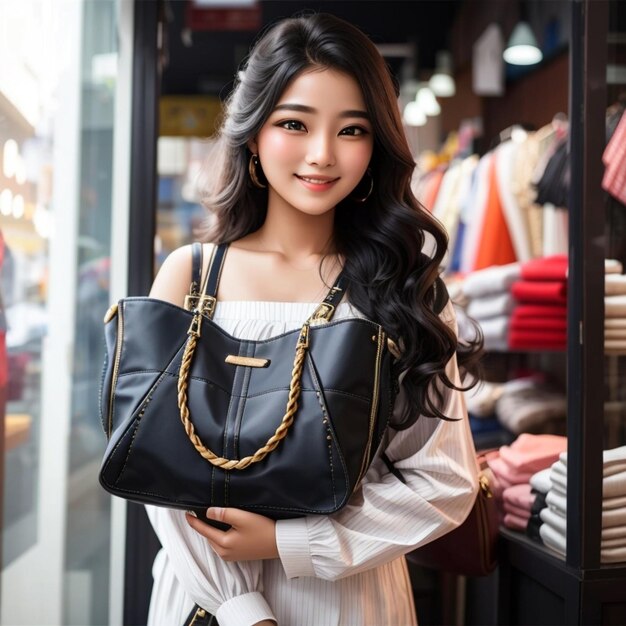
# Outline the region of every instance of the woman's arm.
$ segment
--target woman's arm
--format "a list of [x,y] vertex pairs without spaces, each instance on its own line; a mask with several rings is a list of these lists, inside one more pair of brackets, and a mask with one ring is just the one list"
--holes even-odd
[[151,506],[145,506],[151,523],[168,558],[168,562],[181,586],[192,601],[216,616],[220,626],[251,626],[265,620],[274,620],[274,614],[262,594],[262,561],[227,563],[216,554],[205,539],[190,527],[183,511]]
[[[344,509],[331,516],[313,516],[292,520],[281,520],[276,523],[276,535],[278,550],[287,577],[310,576],[333,580],[352,575],[388,562],[446,533],[462,523],[471,509],[478,489],[475,451],[468,421],[463,393],[446,388],[442,410],[446,416],[462,419],[454,422],[422,417],[409,429],[397,433],[385,451],[406,481],[405,485],[390,473],[380,458],[372,464],[359,490]],[[446,371],[451,381],[459,385],[460,379],[455,355],[448,364]],[[453,306],[449,303],[441,316],[454,324]],[[404,401],[402,390],[394,410],[400,410]]]

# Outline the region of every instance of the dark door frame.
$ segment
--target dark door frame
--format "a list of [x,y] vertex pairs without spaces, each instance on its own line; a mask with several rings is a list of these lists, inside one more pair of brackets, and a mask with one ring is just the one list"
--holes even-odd
[[[159,35],[162,30],[163,0],[134,0],[134,29],[132,93],[131,166],[128,267],[128,296],[147,295],[153,280],[154,264],[154,240],[156,227],[158,110],[160,87],[160,48],[162,39]],[[151,570],[154,558],[160,546],[158,539],[151,527],[143,506],[128,502],[127,508],[123,620],[125,625],[146,625],[152,584]]]

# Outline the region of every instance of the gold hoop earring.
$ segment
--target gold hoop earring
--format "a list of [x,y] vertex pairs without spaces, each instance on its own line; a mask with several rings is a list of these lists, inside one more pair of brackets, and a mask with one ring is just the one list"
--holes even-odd
[[369,188],[367,194],[363,197],[358,197],[350,196],[354,201],[359,203],[363,203],[369,198],[372,193],[374,186],[374,181],[372,173],[370,168],[367,168],[366,173],[370,179],[370,183]]
[[265,188],[268,186],[261,182],[258,176],[256,169],[259,163],[258,155],[252,154],[249,161],[249,174],[253,184],[258,188]]

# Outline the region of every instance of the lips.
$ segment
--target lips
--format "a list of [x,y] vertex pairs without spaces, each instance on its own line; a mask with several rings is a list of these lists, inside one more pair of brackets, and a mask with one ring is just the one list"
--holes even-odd
[[318,193],[324,192],[332,188],[339,179],[340,177],[333,177],[317,175],[299,175],[295,174],[296,178],[300,181],[301,185],[311,192]]
[[339,177],[332,178],[334,177],[322,176],[316,176],[296,175],[296,177],[303,181],[313,184],[323,185],[328,183],[335,182]]

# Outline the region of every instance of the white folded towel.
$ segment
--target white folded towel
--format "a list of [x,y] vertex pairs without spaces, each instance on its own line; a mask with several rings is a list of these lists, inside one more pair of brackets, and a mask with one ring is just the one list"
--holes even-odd
[[468,275],[463,285],[463,291],[469,299],[507,291],[513,283],[521,277],[521,267],[519,263],[513,263],[508,265],[494,266],[473,272]]
[[[602,514],[602,528],[618,526],[626,526],[626,507],[619,507],[612,509],[603,509]],[[546,496],[546,503],[555,510],[565,515],[567,510],[567,499],[563,494],[551,489]]]
[[541,493],[546,494],[549,492],[552,487],[550,476],[550,468],[547,468],[536,473],[531,476],[530,480],[530,484],[533,489]]
[[484,338],[484,347],[488,350],[506,350],[508,346],[507,338],[510,319],[508,316],[502,316],[485,320],[481,320],[480,323]]
[[[602,494],[604,500],[626,497],[626,469],[612,473],[604,474],[602,481]],[[552,471],[550,477],[554,487],[559,489],[562,493],[566,493],[567,480],[566,476],[563,472],[562,466],[556,465],[560,462],[556,462],[552,467]],[[619,468],[619,466],[615,465],[607,468],[610,473]]]
[[[546,546],[552,549],[562,556],[565,556],[566,546],[565,537],[559,531],[549,524],[544,522],[539,529],[540,536]],[[606,547],[601,549],[601,563],[617,563],[626,561],[626,545],[621,547]]]
[[[608,449],[603,451],[603,476],[606,477],[618,472],[626,471],[626,445],[610,449]],[[567,452],[564,452],[559,455],[559,459],[566,468],[568,456]]]
[[[626,526],[615,526],[602,529],[601,534],[601,548],[626,546]],[[564,514],[557,510],[548,506],[540,511],[539,515],[542,521],[550,525],[565,538],[566,532],[566,518]]]
[[604,345],[605,353],[620,354],[626,352],[626,339],[605,339]]
[[626,327],[624,328],[605,328],[604,336],[605,338],[605,343],[608,341],[621,340],[622,342],[626,341]]
[[610,329],[611,330],[626,330],[626,315],[625,317],[611,318],[605,318],[605,331]]
[[609,274],[605,276],[605,295],[622,295],[626,294],[626,275],[622,274]]
[[613,259],[605,259],[605,274],[623,274],[623,267],[621,262],[617,260]]
[[626,317],[626,295],[611,295],[609,296],[605,296],[605,316],[614,318],[617,317]]
[[554,509],[547,507],[542,509],[539,514],[542,521],[549,524],[556,530],[564,536],[565,536],[566,532],[566,517]]
[[539,529],[540,536],[545,545],[555,551],[562,556],[565,556],[566,552],[566,540],[559,532],[550,525],[544,522]]
[[[552,490],[556,493],[565,497],[567,494],[567,481],[560,474],[550,473],[550,479],[552,483]],[[626,507],[626,495],[622,496],[618,496],[603,498],[602,503],[602,510],[616,509]]]
[[468,307],[467,312],[469,316],[478,320],[483,320],[505,315],[509,315],[515,306],[515,302],[509,291],[501,294],[476,298],[471,301]]

